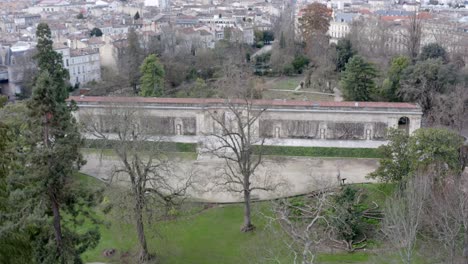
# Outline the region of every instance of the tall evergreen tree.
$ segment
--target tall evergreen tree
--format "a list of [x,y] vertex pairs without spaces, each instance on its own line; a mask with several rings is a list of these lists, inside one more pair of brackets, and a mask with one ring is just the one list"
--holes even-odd
[[339,72],[343,71],[345,68],[346,63],[355,55],[355,51],[353,50],[351,42],[349,39],[345,38],[346,39],[340,39],[337,44],[336,49],[337,53],[335,65],[336,63],[336,71]]
[[398,94],[401,88],[401,79],[405,70],[410,66],[410,58],[405,56],[397,56],[392,59],[390,68],[388,72],[388,77],[384,81],[382,87],[382,94],[385,99],[392,102],[397,102],[402,100],[399,94]]
[[145,96],[160,96],[164,95],[164,79],[165,73],[163,65],[159,61],[155,54],[150,54],[144,61],[140,68],[141,74],[141,86],[140,95]]
[[343,92],[343,94],[346,100],[355,101],[370,101],[375,90],[375,85],[374,78],[377,77],[377,71],[371,63],[365,61],[361,56],[355,55],[347,63],[340,82]]
[[137,88],[139,84],[140,74],[139,69],[142,62],[144,58],[143,51],[140,45],[139,39],[135,29],[131,28],[127,34],[127,38],[128,46],[124,51],[124,55],[120,60],[120,70],[123,75],[127,76],[129,83],[133,90],[136,95],[137,92]]
[[9,180],[12,195],[9,196],[10,206],[15,207],[16,212],[10,215],[10,221],[16,221],[12,224],[21,232],[27,232],[33,251],[33,260],[27,263],[81,263],[80,254],[90,247],[95,246],[99,238],[98,230],[75,232],[74,228],[83,223],[78,215],[87,215],[83,213],[88,201],[83,199],[83,194],[73,187],[72,175],[84,162],[79,150],[83,142],[76,122],[71,112],[74,108],[74,104],[65,102],[68,96],[67,84],[68,72],[63,66],[61,55],[53,50],[50,30],[47,24],[42,23],[38,25],[37,36],[38,41],[37,48],[38,52],[36,57],[39,68],[39,74],[35,82],[32,98],[27,102],[27,109],[24,115],[25,120],[23,129],[19,133],[24,134],[17,149],[18,161],[23,164],[16,168]]

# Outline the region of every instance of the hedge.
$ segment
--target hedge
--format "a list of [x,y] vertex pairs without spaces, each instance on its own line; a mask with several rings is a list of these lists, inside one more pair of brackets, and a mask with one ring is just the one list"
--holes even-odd
[[[302,147],[280,146],[263,146],[262,151],[264,155],[287,156],[297,156],[320,157],[335,157],[358,158],[381,158],[382,154],[379,149],[367,148],[348,148],[326,147]],[[173,152],[197,152],[197,143],[159,142],[146,142],[144,146],[150,147],[159,144],[158,148],[164,151]],[[119,144],[119,141],[115,140],[93,140],[87,139],[85,145],[86,148],[108,149],[112,148],[115,144]],[[256,146],[254,151],[258,154],[260,150],[260,146]],[[146,148],[142,146],[143,150]]]
[[[321,157],[338,157],[361,158],[382,158],[381,154],[382,155],[378,149],[368,148],[348,148],[326,147],[302,147],[280,146],[263,146],[262,151],[264,155],[289,156],[298,156]],[[256,152],[260,151],[258,146]]]
[[[167,142],[153,142],[149,141],[144,143],[142,150],[148,149],[157,145],[159,149],[163,151],[174,152],[196,152],[197,147],[197,143],[189,143]],[[120,144],[120,141],[116,140],[112,140],[90,139],[85,139],[85,148],[104,149],[111,149],[116,144]]]

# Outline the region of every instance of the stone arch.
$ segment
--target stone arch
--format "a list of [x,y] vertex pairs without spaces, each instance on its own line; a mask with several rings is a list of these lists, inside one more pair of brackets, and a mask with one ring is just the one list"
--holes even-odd
[[410,123],[410,119],[408,117],[404,116],[402,117],[400,117],[398,121],[398,129],[400,129],[406,131],[406,133],[409,133]]

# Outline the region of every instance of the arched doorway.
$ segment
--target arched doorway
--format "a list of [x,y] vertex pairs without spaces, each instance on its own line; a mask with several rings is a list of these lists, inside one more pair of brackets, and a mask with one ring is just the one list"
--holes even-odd
[[406,131],[406,133],[410,133],[409,132],[410,119],[407,117],[401,117],[398,121],[398,129],[400,129]]

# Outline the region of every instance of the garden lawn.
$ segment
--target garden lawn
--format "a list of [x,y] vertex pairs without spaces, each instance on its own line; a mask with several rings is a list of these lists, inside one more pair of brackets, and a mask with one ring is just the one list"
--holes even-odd
[[[271,235],[271,229],[265,229],[266,223],[265,215],[270,215],[268,202],[253,203],[253,222],[257,227],[256,231],[251,233],[241,233],[240,229],[243,218],[243,208],[241,204],[225,205],[219,205],[203,210],[201,205],[195,206],[193,212],[176,220],[154,223],[146,228],[149,251],[158,255],[160,263],[177,264],[181,263],[202,264],[271,263],[262,261],[264,256],[268,256],[267,249],[277,254],[282,263],[292,263],[292,259],[281,241],[288,238],[281,230],[277,236]],[[126,263],[119,257],[123,254],[135,254],[138,247],[135,229],[131,224],[125,222],[124,217],[115,215],[115,211],[104,215],[101,209],[108,200],[105,197],[103,203],[94,210],[96,218],[100,219],[99,227],[101,239],[97,247],[82,254],[83,262]],[[396,254],[386,258],[370,253],[361,251],[351,254],[344,253],[328,254],[320,254],[318,258],[319,263],[329,264],[348,263],[387,263],[398,259]],[[393,187],[382,184],[358,184],[357,187],[366,190],[368,202],[374,201],[381,205]],[[83,174],[76,174],[76,179],[80,187],[98,190],[103,186],[102,182]],[[107,249],[117,249],[116,257],[112,258],[105,257],[102,253]],[[97,226],[87,220],[85,228]]]

